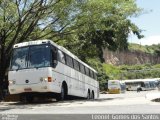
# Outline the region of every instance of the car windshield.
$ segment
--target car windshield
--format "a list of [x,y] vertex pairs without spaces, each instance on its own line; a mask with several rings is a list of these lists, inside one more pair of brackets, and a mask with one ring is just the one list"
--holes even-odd
[[14,49],[13,56],[11,62],[11,64],[10,69],[13,70],[23,69],[28,68],[32,68],[45,67],[50,66],[50,54],[49,45],[38,45],[36,46],[32,46],[28,47],[18,48]]

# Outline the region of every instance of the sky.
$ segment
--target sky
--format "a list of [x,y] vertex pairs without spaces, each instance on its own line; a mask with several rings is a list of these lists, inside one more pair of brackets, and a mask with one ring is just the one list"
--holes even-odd
[[129,38],[129,42],[132,43],[137,43],[143,45],[149,45],[156,44],[160,44],[160,0],[137,0],[137,5],[141,8],[142,8],[147,11],[150,11],[146,13],[139,16],[140,17],[135,18],[131,18],[132,22],[136,24],[142,31],[143,29],[142,33],[145,37],[141,39],[139,39],[135,36],[131,34]]

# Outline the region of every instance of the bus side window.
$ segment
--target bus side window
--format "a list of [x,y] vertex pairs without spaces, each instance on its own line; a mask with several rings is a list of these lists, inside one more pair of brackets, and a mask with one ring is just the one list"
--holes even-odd
[[73,58],[67,55],[66,56],[66,61],[67,65],[71,67],[71,68],[75,67],[73,65]]
[[86,67],[85,66],[86,75],[89,76],[89,69]]
[[74,65],[74,69],[78,71],[79,71],[79,62],[74,59],[73,61]]
[[93,74],[95,73],[91,70],[90,69],[91,78],[94,78]]
[[94,79],[98,80],[97,79],[97,75],[94,71]]
[[85,69],[84,64],[83,66],[80,62],[80,72],[84,74],[85,74]]
[[58,63],[57,54],[57,49],[54,47],[52,47],[51,50],[51,54],[52,58],[51,56],[52,60],[52,66],[55,68],[56,67]]
[[66,62],[65,61],[65,57],[64,53],[59,50],[58,51],[58,60],[63,63],[65,64]]

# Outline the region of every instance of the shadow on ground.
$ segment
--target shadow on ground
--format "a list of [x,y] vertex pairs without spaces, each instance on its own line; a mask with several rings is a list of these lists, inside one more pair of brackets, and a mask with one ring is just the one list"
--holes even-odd
[[72,104],[76,104],[80,105],[85,103],[88,102],[100,102],[107,101],[105,102],[110,101],[116,99],[124,99],[120,97],[116,97],[118,98],[101,98],[93,100],[80,99],[72,100],[61,101],[57,101],[54,99],[37,100],[31,103],[23,103],[18,101],[16,102],[1,102],[0,105],[0,112],[5,111],[11,110],[14,109],[34,109],[34,107],[52,106],[68,106]]

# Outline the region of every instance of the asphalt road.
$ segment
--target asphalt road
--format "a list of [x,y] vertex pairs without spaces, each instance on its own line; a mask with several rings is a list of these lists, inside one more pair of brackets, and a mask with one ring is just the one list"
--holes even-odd
[[145,98],[146,94],[149,93],[154,93],[159,91],[155,90],[153,91],[143,91],[139,93],[135,91],[130,91],[123,94],[101,94],[99,99],[87,101],[88,100],[75,100],[59,102],[51,101],[45,101],[37,103],[29,104],[22,104],[18,102],[1,102],[0,105],[0,114],[4,115],[5,114],[35,114],[44,115],[41,118],[48,114],[155,114],[159,114],[160,112],[160,102],[153,102]]

